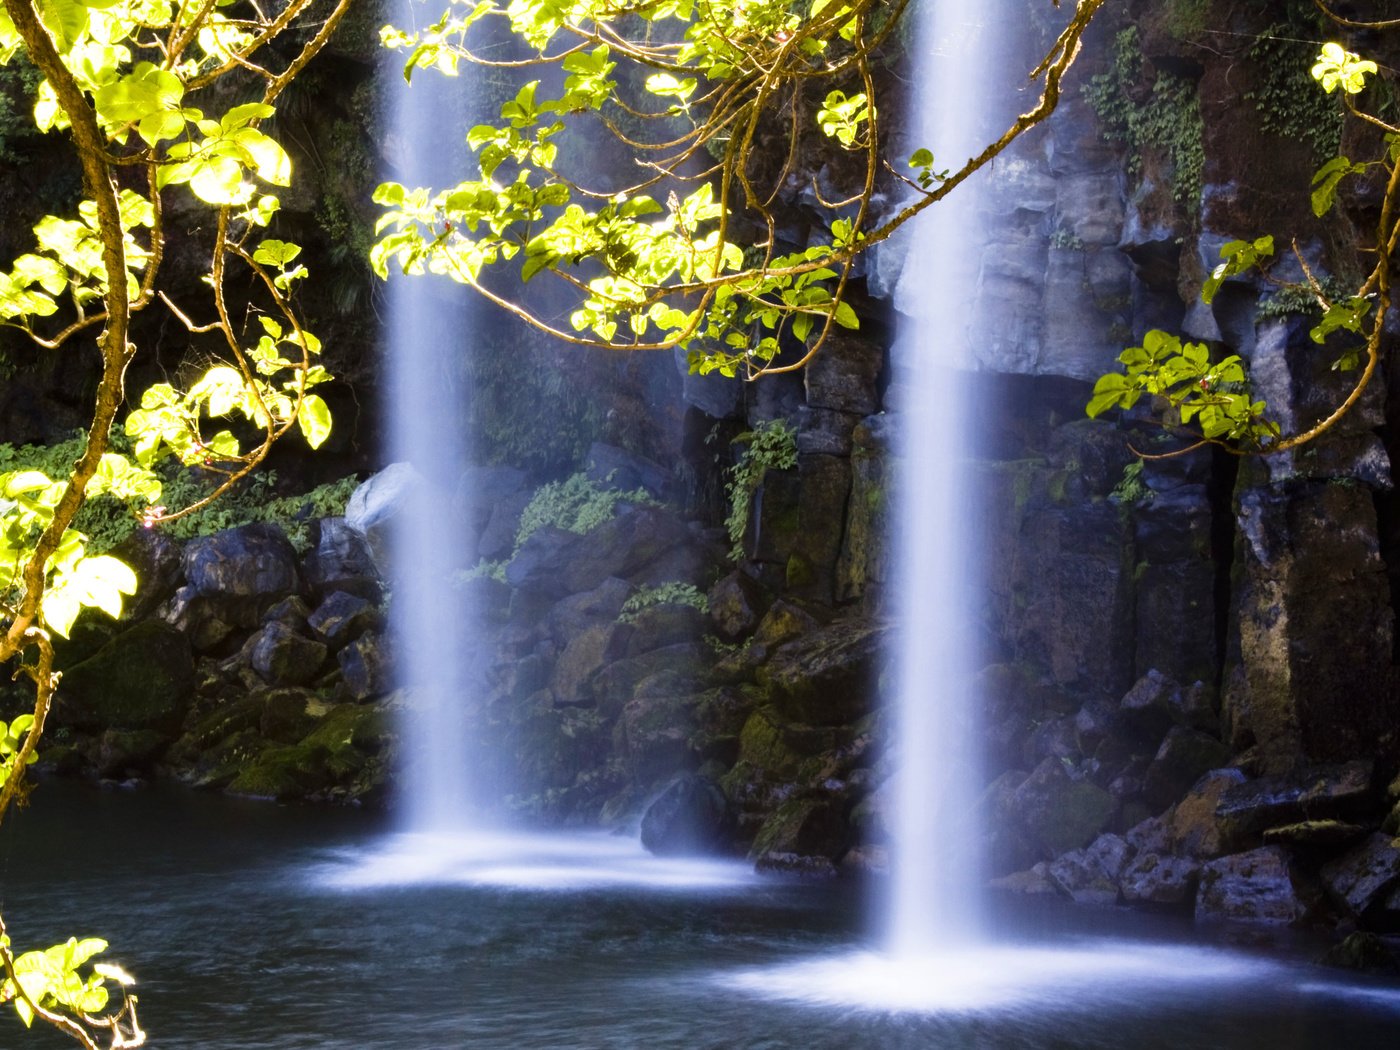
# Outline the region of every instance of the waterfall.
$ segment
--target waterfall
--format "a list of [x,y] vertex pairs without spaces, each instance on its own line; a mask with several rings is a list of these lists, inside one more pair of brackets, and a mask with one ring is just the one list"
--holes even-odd
[[[975,178],[917,219],[895,304],[904,316],[895,356],[902,428],[898,562],[902,566],[901,623],[893,720],[897,754],[886,945],[895,957],[913,957],[977,938],[979,863],[970,818],[978,792],[976,698],[972,694],[973,600],[977,590],[976,539],[968,519],[972,490],[966,466],[971,394],[964,379],[971,360],[968,326],[982,241],[975,223],[980,179]],[[993,10],[955,0],[935,0],[921,4],[913,144],[933,149],[936,168],[957,168],[981,146],[988,98],[985,71],[995,65],[983,56],[996,54],[988,27],[1001,21]]]
[[[470,782],[465,714],[471,688],[467,651],[474,617],[461,589],[450,585],[452,574],[461,568],[455,555],[452,509],[471,457],[466,422],[470,405],[462,357],[471,351],[472,313],[471,292],[446,278],[397,274],[388,280],[386,379],[383,393],[388,459],[413,467],[405,509],[393,519],[390,537],[392,572],[391,626],[397,647],[398,678],[408,697],[401,716],[402,811],[407,829],[415,831],[461,831],[470,825],[475,804]],[[403,53],[390,52],[384,70],[385,112],[390,114],[391,177],[409,187],[452,185],[466,169],[460,129],[466,126],[465,81],[421,70],[408,85],[402,74]],[[403,26],[438,17],[441,5],[401,0],[395,18]]]

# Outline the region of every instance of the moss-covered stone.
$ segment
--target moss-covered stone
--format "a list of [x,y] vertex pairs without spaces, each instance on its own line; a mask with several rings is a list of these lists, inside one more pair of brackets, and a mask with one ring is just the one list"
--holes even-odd
[[64,672],[55,705],[55,724],[90,730],[120,729],[154,729],[172,733],[180,724],[194,691],[195,677],[189,643],[180,632],[159,621],[147,621],[130,628],[103,645],[95,654]]

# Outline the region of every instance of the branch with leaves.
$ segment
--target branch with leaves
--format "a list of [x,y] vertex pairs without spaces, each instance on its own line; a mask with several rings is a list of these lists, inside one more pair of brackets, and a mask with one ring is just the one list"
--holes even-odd
[[[1381,132],[1380,155],[1356,163],[1343,154],[1330,159],[1315,172],[1310,188],[1312,212],[1323,219],[1336,208],[1339,191],[1347,180],[1379,174],[1384,181],[1379,212],[1371,237],[1372,268],[1358,284],[1341,295],[1324,285],[1295,246],[1292,250],[1305,281],[1292,287],[1314,300],[1322,316],[1309,335],[1321,347],[1333,342],[1333,371],[1358,373],[1348,393],[1323,419],[1297,433],[1285,434],[1279,423],[1269,417],[1267,403],[1252,396],[1244,363],[1237,355],[1214,361],[1204,343],[1189,343],[1159,329],[1147,333],[1142,346],[1127,349],[1118,357],[1125,370],[1099,377],[1086,410],[1091,418],[1113,409],[1132,409],[1145,395],[1152,400],[1162,425],[1189,438],[1189,445],[1169,455],[1182,454],[1210,444],[1241,454],[1274,454],[1311,442],[1337,425],[1363,396],[1379,366],[1387,314],[1391,307],[1391,267],[1400,243],[1400,129],[1357,105],[1369,78],[1380,73],[1377,64],[1332,41],[1323,45],[1310,72],[1321,91],[1338,94],[1349,116]],[[1221,260],[1203,284],[1201,299],[1209,305],[1227,281],[1257,271],[1266,277],[1275,255],[1274,237],[1266,235],[1251,241],[1234,240],[1221,247]],[[1319,2],[1324,13],[1347,26],[1361,25],[1338,18]]]
[[[427,70],[455,76],[464,63],[540,73],[500,107],[497,120],[471,128],[467,140],[476,154],[476,176],[444,190],[385,183],[374,197],[384,208],[371,261],[382,278],[393,264],[407,274],[447,274],[535,327],[573,344],[619,350],[685,350],[692,370],[750,377],[801,368],[837,329],[858,327],[858,317],[846,300],[856,257],[954,190],[1052,112],[1090,21],[1106,0],[1077,0],[1052,48],[1030,76],[1038,90],[1037,103],[975,157],[938,171],[928,149],[896,164],[885,156],[877,73],[909,0],[747,0],[738,4],[699,0],[471,0],[456,0],[435,24],[421,30],[385,29],[384,43],[407,53],[406,78]],[[847,156],[854,193],[832,202],[813,186],[820,218],[804,248],[784,247],[776,201],[793,190],[797,155],[814,142]],[[620,188],[593,183],[560,153],[559,140],[573,126],[611,136],[616,154],[630,159],[637,177]],[[508,261],[523,282],[545,273],[562,282],[575,304],[566,330],[488,277]],[[872,201],[881,179],[900,183],[910,202],[892,216],[876,218]],[[545,71],[558,70],[563,91],[547,93]],[[494,59],[506,40],[525,58]],[[781,350],[796,348],[796,363],[777,364]]]

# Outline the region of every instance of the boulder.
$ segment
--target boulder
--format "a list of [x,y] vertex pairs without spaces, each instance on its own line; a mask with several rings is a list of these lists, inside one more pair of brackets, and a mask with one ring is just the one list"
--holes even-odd
[[1352,917],[1361,917],[1377,903],[1383,901],[1391,890],[1400,886],[1400,849],[1388,834],[1377,832],[1355,847],[1322,867],[1320,875],[1329,896]]
[[1400,970],[1400,962],[1395,955],[1375,933],[1356,931],[1349,934],[1338,944],[1333,946],[1317,960],[1320,965],[1372,974],[1391,975]]
[[670,671],[663,671],[639,682],[632,699],[624,706],[615,734],[633,780],[642,786],[666,780],[693,767],[696,761],[689,742],[694,729],[693,713],[699,698],[687,691],[693,686],[689,680]]
[[1138,854],[1123,870],[1120,882],[1123,899],[1131,903],[1177,905],[1187,903],[1193,899],[1201,868],[1200,861],[1149,852]]
[[672,484],[672,473],[659,463],[633,452],[601,442],[593,442],[585,457],[585,473],[598,486],[629,492],[642,488],[653,498],[660,499],[666,496]]
[[766,591],[750,577],[740,572],[733,572],[718,581],[710,590],[707,597],[710,621],[719,637],[724,641],[732,642],[752,634],[758,625],[760,617],[766,609]]
[[821,797],[800,797],[786,800],[764,821],[755,838],[749,856],[756,861],[770,854],[792,854],[824,857],[833,860],[840,857],[847,845],[848,830],[839,808],[832,799]]
[[345,521],[348,526],[362,534],[368,542],[378,577],[389,578],[390,532],[393,521],[425,483],[423,478],[410,463],[400,462],[389,465],[358,486],[347,503]]
[[345,517],[329,517],[313,522],[311,528],[312,549],[303,559],[302,568],[308,586],[313,594],[324,597],[341,591],[376,603],[382,596],[382,586],[370,544],[364,533],[350,525]]
[[630,618],[631,632],[626,643],[626,656],[636,656],[656,649],[699,639],[704,632],[704,614],[694,606],[678,603],[661,603],[641,609]]
[[684,692],[695,693],[710,659],[707,646],[696,642],[670,646],[638,656],[616,660],[603,666],[592,678],[591,690],[594,701],[604,716],[610,719],[616,716],[633,696],[638,684],[655,674],[665,671],[672,672],[690,682]]
[[1171,838],[1177,852],[1193,858],[1208,859],[1219,857],[1225,848],[1224,830],[1216,812],[1221,798],[1226,792],[1246,783],[1247,777],[1238,769],[1220,769],[1207,774],[1197,782],[1171,813],[1169,823]]
[[1146,802],[1156,811],[1171,805],[1209,771],[1224,765],[1230,758],[1229,748],[1214,737],[1201,731],[1174,726],[1167,734],[1146,772],[1143,791]]
[[821,628],[780,647],[758,673],[759,682],[769,689],[775,706],[788,720],[812,724],[835,724],[853,721],[875,708],[875,685],[889,640],[889,628],[873,623],[844,621]]
[[604,666],[624,656],[632,629],[629,625],[612,622],[587,628],[574,636],[560,654],[554,665],[551,686],[556,702],[564,705],[591,704],[593,700],[591,680]]
[[1216,814],[1223,830],[1233,841],[1247,841],[1269,828],[1311,819],[1344,818],[1364,809],[1372,794],[1374,765],[1370,760],[1357,760],[1347,763],[1309,767],[1290,773],[1267,776],[1229,788],[1221,795]]
[[552,527],[537,529],[521,545],[506,568],[506,580],[517,589],[555,598],[594,589],[610,577],[629,577],[672,548],[687,542],[690,533],[677,517],[655,507],[621,503],[613,517],[583,535]]
[[187,588],[202,605],[202,612],[230,625],[249,628],[256,626],[263,612],[279,600],[298,592],[301,584],[295,552],[280,526],[270,523],[254,523],[188,541],[184,551],[183,564]]
[[1048,757],[1015,789],[1010,803],[1021,825],[1049,856],[1056,856],[1088,844],[1107,826],[1118,804],[1106,791],[1085,779],[1073,779],[1060,760]]
[[1088,847],[1068,852],[1049,865],[1046,876],[1058,890],[1078,904],[1111,905],[1117,902],[1119,893],[1118,880],[1133,849],[1121,836],[1105,834],[1100,836]]
[[384,694],[392,688],[393,663],[391,646],[387,637],[377,632],[367,632],[340,650],[337,659],[348,695],[356,701],[365,701]]
[[195,689],[196,679],[189,643],[180,631],[153,619],[136,625],[113,638],[87,659],[65,670],[55,699],[54,720],[57,725],[89,730],[110,729],[174,731],[180,726]]
[[315,678],[325,661],[328,650],[325,644],[306,637],[281,621],[272,621],[256,634],[251,644],[250,666],[271,686],[291,686],[305,684]]
[[307,618],[307,625],[319,640],[323,642],[333,651],[338,650],[369,629],[379,626],[381,617],[378,607],[366,599],[344,591],[336,591],[329,593]]
[[616,620],[633,588],[627,581],[617,577],[609,577],[590,590],[564,597],[549,610],[547,621],[552,638],[561,645],[565,645],[578,634],[590,627],[609,624]]
[[1220,920],[1273,925],[1298,925],[1310,915],[1312,894],[1304,888],[1292,869],[1286,851],[1279,846],[1269,846],[1211,861],[1203,865],[1195,912],[1197,920]]
[[144,620],[175,593],[183,574],[183,548],[180,542],[170,538],[156,528],[141,528],[135,530],[109,552],[132,568],[138,578],[137,592],[124,601],[123,618],[132,621]]
[[691,774],[676,778],[647,808],[642,818],[640,834],[642,845],[652,853],[663,856],[712,853],[722,849],[732,828],[732,818],[724,794],[711,779]]

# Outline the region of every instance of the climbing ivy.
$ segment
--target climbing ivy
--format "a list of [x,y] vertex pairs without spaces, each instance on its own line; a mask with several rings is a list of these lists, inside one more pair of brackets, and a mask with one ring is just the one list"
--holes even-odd
[[730,557],[737,561],[743,557],[743,541],[748,525],[752,501],[768,470],[792,469],[797,462],[796,430],[783,419],[759,422],[751,431],[743,432],[732,439],[732,444],[741,445],[742,449],[729,473],[726,489],[729,501],[726,529],[731,545]]

